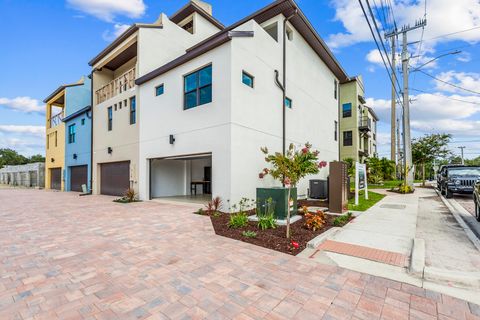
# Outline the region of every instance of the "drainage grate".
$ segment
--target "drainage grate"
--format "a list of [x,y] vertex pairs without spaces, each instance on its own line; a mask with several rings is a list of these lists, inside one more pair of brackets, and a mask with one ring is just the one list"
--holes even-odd
[[402,210],[400,209],[405,209],[406,207],[406,205],[398,204],[384,204],[380,206],[380,208],[397,209]]

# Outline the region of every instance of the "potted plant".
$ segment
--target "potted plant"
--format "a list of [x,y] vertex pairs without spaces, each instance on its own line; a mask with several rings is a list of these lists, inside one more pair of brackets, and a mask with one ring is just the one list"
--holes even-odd
[[275,179],[281,182],[284,187],[278,188],[257,188],[257,203],[260,203],[262,198],[268,195],[268,190],[271,189],[270,196],[275,199],[281,194],[282,199],[276,201],[277,205],[275,211],[277,218],[283,218],[285,213],[287,227],[286,236],[290,239],[290,219],[292,206],[296,213],[296,205],[297,191],[296,187],[299,180],[310,174],[317,174],[319,170],[328,164],[324,161],[318,161],[319,152],[316,150],[311,150],[311,145],[307,142],[302,149],[296,149],[294,145],[290,144],[286,153],[284,154],[277,152],[273,154],[269,154],[268,149],[264,147],[260,149],[266,156],[265,161],[270,164],[271,168],[265,168],[259,174],[259,178],[263,179],[266,175],[270,175]]

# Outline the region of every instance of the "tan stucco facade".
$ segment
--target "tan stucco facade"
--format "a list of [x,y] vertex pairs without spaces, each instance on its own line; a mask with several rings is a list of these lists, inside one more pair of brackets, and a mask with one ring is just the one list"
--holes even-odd
[[[64,104],[57,103],[57,101],[65,100],[65,91],[63,90],[48,101],[46,107],[46,149],[45,172],[45,189],[51,189],[51,173],[52,169],[61,169],[61,190],[64,191],[64,168],[65,146],[65,124],[62,120],[64,112]],[[61,112],[53,112],[54,108],[62,108]]]

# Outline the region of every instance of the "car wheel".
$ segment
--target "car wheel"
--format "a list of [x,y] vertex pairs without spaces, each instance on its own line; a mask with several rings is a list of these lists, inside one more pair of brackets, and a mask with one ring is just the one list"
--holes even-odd
[[446,194],[446,198],[448,198],[448,199],[453,197],[453,195],[452,191],[449,190],[447,186]]
[[479,206],[477,201],[475,201],[475,214],[477,221],[480,221],[480,206]]
[[445,195],[445,191],[443,187],[443,185],[440,186],[440,191],[442,195]]

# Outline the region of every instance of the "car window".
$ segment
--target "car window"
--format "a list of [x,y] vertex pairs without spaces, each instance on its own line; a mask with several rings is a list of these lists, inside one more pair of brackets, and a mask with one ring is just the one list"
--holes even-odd
[[463,167],[458,168],[451,168],[449,169],[449,173],[450,175],[461,176],[480,176],[480,167]]

